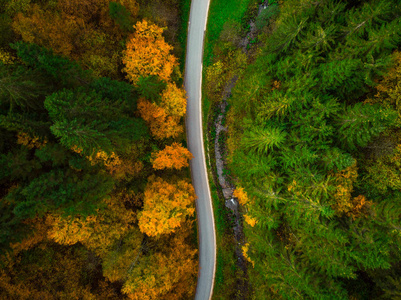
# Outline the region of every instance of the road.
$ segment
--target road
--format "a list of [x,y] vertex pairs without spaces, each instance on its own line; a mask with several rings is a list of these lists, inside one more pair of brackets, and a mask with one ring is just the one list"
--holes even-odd
[[194,157],[190,163],[192,181],[197,196],[196,207],[198,225],[199,243],[199,267],[197,287],[195,296],[195,300],[209,300],[212,296],[216,265],[216,243],[214,219],[210,191],[208,181],[203,144],[201,99],[202,68],[203,46],[204,32],[206,28],[207,17],[209,6],[209,0],[192,0],[190,14],[188,33],[184,85],[188,95],[186,122],[188,148]]

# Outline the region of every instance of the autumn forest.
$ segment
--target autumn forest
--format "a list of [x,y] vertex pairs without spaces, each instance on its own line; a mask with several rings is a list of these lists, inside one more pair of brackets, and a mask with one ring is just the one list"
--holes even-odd
[[[203,115],[208,155],[217,233],[217,266],[213,299],[289,299],[353,299],[401,299],[401,2],[397,0],[212,0],[204,48]],[[0,0],[0,299],[78,299],[177,300],[194,298],[198,269],[198,237],[195,210],[196,195],[190,179],[189,161],[192,157],[186,146],[185,121],[187,97],[182,84],[190,0]],[[233,187],[233,198],[237,200],[242,242],[235,241],[232,227],[234,216],[225,205],[221,186],[216,178],[214,144],[221,147],[223,174]],[[220,118],[222,131],[218,137],[215,119]]]
[[186,95],[183,89],[180,62],[184,48],[181,25],[183,1],[85,0],[0,0],[0,173],[0,299],[191,299],[195,291],[197,271],[197,247],[195,216],[195,194],[189,178],[188,162],[192,155],[186,148],[183,118],[186,112]]

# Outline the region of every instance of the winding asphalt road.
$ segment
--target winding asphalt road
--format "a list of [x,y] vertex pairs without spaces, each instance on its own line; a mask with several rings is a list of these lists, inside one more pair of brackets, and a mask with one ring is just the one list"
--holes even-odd
[[209,0],[192,0],[189,20],[185,72],[184,85],[188,95],[186,122],[188,148],[194,157],[190,163],[192,181],[197,196],[196,207],[198,225],[199,243],[199,267],[197,287],[195,296],[195,300],[208,300],[212,298],[213,289],[216,265],[216,244],[215,229],[211,197],[207,174],[204,150],[203,145],[202,120],[201,99],[202,69],[203,46],[204,34],[206,27],[209,4]]

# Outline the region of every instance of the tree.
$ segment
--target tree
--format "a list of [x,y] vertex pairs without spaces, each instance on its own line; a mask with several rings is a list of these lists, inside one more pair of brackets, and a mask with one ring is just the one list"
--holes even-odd
[[[48,216],[46,221],[51,227],[48,233],[48,237],[54,241],[62,245],[73,245],[79,242],[83,244],[86,248],[94,252],[102,258],[109,254],[118,243],[125,239],[129,240],[135,236],[135,239],[141,241],[141,235],[136,233],[133,228],[133,224],[136,219],[134,212],[125,207],[124,203],[128,195],[123,191],[118,193],[114,193],[110,196],[104,196],[103,205],[97,210],[97,214],[88,216],[80,215],[68,216],[68,217],[60,215],[54,213]],[[109,279],[113,281],[111,276]],[[134,235],[130,237],[127,235]]]
[[194,260],[197,250],[190,247],[185,240],[188,234],[180,229],[180,232],[170,239],[161,252],[155,252],[151,251],[147,256],[141,257],[133,268],[124,284],[122,291],[128,295],[129,299],[138,300],[149,300],[164,299],[168,300],[179,299],[190,299],[194,291],[194,278],[196,275],[196,261]]
[[125,72],[127,73],[127,77],[132,83],[136,84],[141,76],[145,77],[155,75],[159,76],[162,80],[169,81],[171,75],[175,66],[177,66],[177,60],[170,52],[172,47],[165,42],[162,35],[163,29],[155,25],[148,24],[145,20],[134,25],[135,33],[131,36],[127,42],[126,49],[124,53],[123,61],[125,65]]
[[359,147],[365,147],[371,139],[383,131],[390,125],[394,124],[396,116],[392,110],[386,110],[377,105],[373,105],[358,103],[353,106],[347,107],[343,115],[339,116],[337,120],[339,137],[341,141],[345,142],[349,149],[353,150]]
[[93,214],[98,207],[102,199],[111,192],[114,184],[113,180],[108,176],[104,174],[82,174],[73,170],[54,169],[43,174],[32,180],[26,185],[22,185],[10,192],[5,198],[16,205],[13,212],[16,216],[22,219],[30,217],[43,216],[47,211],[59,210],[64,213],[72,215],[78,214],[85,215]]
[[168,83],[166,89],[163,90],[161,102],[161,107],[163,107],[168,115],[170,116],[183,117],[186,112],[186,107],[187,101],[185,91],[183,88],[178,88],[174,83]]
[[84,268],[86,257],[86,252],[81,248],[68,248],[64,247],[60,249],[50,244],[42,243],[41,247],[36,247],[27,251],[20,252],[19,259],[9,261],[5,268],[0,271],[0,296],[4,299],[52,299],[56,298],[61,299],[94,299],[95,297],[91,290],[89,285],[81,284],[84,280]]
[[144,76],[139,77],[136,87],[142,97],[149,100],[153,102],[153,103],[160,104],[161,97],[161,93],[166,87],[166,82],[162,80],[161,80],[155,75],[151,75],[153,76],[142,77]]
[[124,105],[121,100],[111,101],[107,99],[103,99],[99,94],[93,91],[87,92],[82,88],[75,91],[67,90],[62,90],[47,97],[45,101],[45,107],[49,111],[49,115],[54,123],[51,127],[52,133],[60,139],[60,143],[68,148],[78,147],[83,150],[83,154],[90,156],[101,150],[109,154],[114,151],[126,149],[133,142],[140,139],[145,132],[144,125],[140,119],[130,118],[123,113]]
[[287,133],[283,131],[276,127],[270,126],[266,128],[262,128],[258,127],[250,130],[245,133],[242,140],[243,146],[248,149],[256,152],[260,155],[266,155],[275,148],[280,148],[285,141]]
[[124,109],[126,104],[127,113],[131,113],[137,109],[137,102],[138,96],[135,90],[132,85],[126,82],[114,80],[106,77],[100,77],[102,78],[97,78],[90,82],[89,87],[90,90],[94,90],[104,98],[108,99],[114,102],[122,101],[124,104]]
[[[120,28],[109,15],[109,0],[87,0],[83,1],[69,0],[59,0],[52,6],[33,4],[29,5],[26,13],[18,13],[14,19],[13,26],[14,31],[21,35],[24,41],[30,43],[34,43],[47,48],[51,48],[57,53],[79,61],[86,68],[90,68],[98,76],[106,76],[119,77],[118,65],[121,58],[120,52],[122,49],[120,42],[125,36],[125,31]],[[132,17],[136,17],[139,7],[135,1],[119,0],[116,5]],[[114,12],[113,16],[119,15],[117,10],[111,10]]]
[[39,5],[33,5],[30,11],[30,15],[26,16],[21,13],[17,14],[13,26],[14,30],[21,35],[24,41],[30,43],[35,43],[55,50],[59,54],[66,56],[70,55],[74,49],[74,40],[84,28],[84,21],[74,18],[69,18],[65,15],[56,15],[49,11],[43,10]]
[[124,31],[128,31],[132,30],[133,24],[132,18],[128,10],[121,4],[120,3],[111,1],[110,3],[109,1],[109,12],[110,16]]
[[103,268],[103,275],[107,278],[112,282],[119,281],[125,281],[130,274],[132,270],[139,261],[142,253],[142,247],[143,235],[137,227],[135,228],[131,228],[124,236],[119,239],[115,240],[114,244],[108,246],[108,251],[102,256],[103,260],[102,266]]
[[141,231],[149,236],[159,236],[162,234],[167,234],[175,231],[185,220],[189,216],[193,215],[195,210],[193,206],[194,205],[195,197],[194,189],[188,181],[184,180],[178,180],[173,183],[157,177],[151,176],[145,189],[144,196],[144,205],[143,209],[138,215],[139,227]]
[[159,169],[172,168],[179,169],[189,166],[188,160],[193,158],[192,154],[184,147],[177,143],[174,143],[170,146],[167,145],[164,149],[157,152],[152,153],[152,158],[153,168],[157,170]]
[[387,73],[379,83],[376,87],[377,93],[371,98],[366,101],[373,103],[378,103],[382,104],[385,108],[392,108],[398,112],[397,125],[401,124],[400,113],[401,115],[401,107],[398,100],[401,95],[401,88],[400,90],[401,82],[401,52],[395,51],[392,56],[394,62],[393,67],[389,69]]
[[176,116],[170,116],[167,114],[165,109],[161,107],[142,98],[138,101],[138,109],[141,116],[148,124],[150,128],[151,134],[158,139],[162,139],[171,137],[175,138],[181,133],[183,132],[183,125],[179,124],[180,118]]
[[88,71],[84,71],[77,62],[72,61],[64,57],[54,54],[53,51],[39,46],[35,44],[31,44],[19,41],[10,45],[12,49],[16,50],[18,56],[25,64],[43,75],[43,77],[50,81],[53,86],[69,88],[75,87],[87,81],[90,74]]
[[9,105],[9,109],[11,112],[15,106],[19,107],[24,110],[28,109],[32,109],[36,110],[43,109],[43,100],[38,98],[46,93],[46,89],[44,85],[40,80],[40,75],[27,69],[20,67],[12,68],[5,66],[7,65],[0,64],[0,99],[1,103],[6,103]]

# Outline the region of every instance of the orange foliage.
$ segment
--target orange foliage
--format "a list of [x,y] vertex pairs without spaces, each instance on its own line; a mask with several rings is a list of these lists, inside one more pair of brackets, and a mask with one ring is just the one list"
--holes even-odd
[[334,196],[336,202],[332,207],[336,212],[337,214],[341,214],[349,212],[352,208],[352,198],[351,194],[353,190],[353,184],[358,176],[356,162],[353,165],[335,174],[334,174],[336,186],[336,190]]
[[99,150],[91,156],[87,156],[86,158],[90,161],[92,166],[98,163],[99,162],[103,162],[106,167],[106,168],[115,167],[119,165],[121,165],[121,161],[117,154],[116,155],[113,151],[111,154],[107,154],[107,153],[101,150]]
[[[117,76],[121,50],[120,41],[124,38],[124,34],[111,18],[109,15],[109,4],[110,0],[59,0],[51,6],[40,6],[36,4],[30,5],[25,14],[19,13],[16,16],[12,25],[15,32],[21,35],[22,39],[27,42],[34,43],[44,47],[53,49],[55,53],[67,56],[74,60],[79,60],[85,67],[93,69],[95,74],[99,76]],[[119,2],[124,5],[134,18],[139,10],[137,3],[132,0],[120,0]]]
[[21,35],[23,40],[27,42],[33,43],[53,49],[56,53],[68,56],[70,55],[74,48],[74,42],[84,30],[85,26],[84,21],[75,17],[63,14],[55,14],[50,11],[45,11],[35,4],[28,15],[26,16],[20,13],[16,17],[13,26],[14,30]]
[[183,132],[183,127],[179,123],[179,117],[175,116],[168,116],[165,110],[157,105],[146,100],[142,98],[138,102],[138,109],[142,118],[147,122],[150,128],[151,133],[155,138],[160,139],[172,137],[174,138]]
[[194,207],[195,194],[194,189],[190,183],[186,180],[178,180],[174,183],[170,183],[160,178],[153,176],[151,176],[146,187],[144,195],[144,204],[143,211],[138,214],[139,227],[141,231],[149,236],[158,236],[161,234],[167,234],[175,231],[188,216],[193,215],[195,210]]
[[168,115],[181,117],[185,115],[186,111],[186,93],[184,89],[179,89],[176,85],[172,83],[168,83],[166,88],[162,94],[162,103],[161,105],[165,110]]
[[245,214],[244,216],[245,222],[251,226],[252,227],[254,227],[256,225],[257,221],[256,219],[251,217],[251,216]]
[[131,36],[127,42],[126,49],[124,53],[123,61],[125,65],[125,70],[130,81],[135,84],[140,76],[147,76],[156,75],[168,82],[175,66],[178,64],[176,57],[169,53],[173,47],[166,43],[162,34],[164,30],[156,25],[147,24],[149,23],[144,20],[134,25],[135,33]]
[[143,168],[143,164],[141,161],[137,161],[127,160],[123,159],[125,160],[121,160],[121,164],[113,166],[106,166],[110,174],[112,174],[115,178],[120,179],[125,178],[128,176],[132,176],[140,173],[140,172]]
[[125,280],[127,276],[132,268],[132,265],[136,263],[142,251],[141,244],[143,239],[143,235],[136,226],[130,230],[126,235],[109,248],[109,250],[102,258],[102,264],[103,274],[106,278],[112,282],[123,280]]
[[104,200],[108,208],[100,210],[96,216],[89,216],[85,218],[80,216],[70,217],[65,218],[57,215],[52,215],[48,216],[47,221],[51,228],[48,233],[49,238],[60,244],[67,245],[71,245],[80,242],[89,249],[95,251],[99,256],[103,256],[107,247],[126,234],[136,219],[134,212],[125,208],[124,204],[122,200],[126,195],[122,192],[118,194],[113,195],[109,198]]
[[187,167],[189,164],[188,160],[193,158],[191,153],[185,148],[180,144],[175,142],[171,146],[167,146],[162,150],[152,154],[153,164],[153,168],[157,170],[161,169],[170,168],[180,169],[183,167]]
[[[39,261],[31,260],[29,264],[20,262],[22,260],[18,258],[0,271],[0,299],[25,299],[29,300],[34,299],[48,300],[59,299],[95,299],[95,295],[92,294],[89,286],[86,286],[81,283],[81,269],[84,262],[84,258],[76,255],[72,249],[67,249],[61,252],[53,251],[46,252],[46,259]],[[43,245],[43,251],[48,251],[47,249],[52,247],[49,245]]]
[[26,146],[28,149],[39,148],[39,149],[46,145],[47,141],[46,139],[43,141],[41,141],[39,137],[31,137],[26,133],[22,132],[17,134],[17,143]]
[[234,190],[233,195],[234,197],[238,198],[239,203],[244,206],[245,205],[249,202],[249,199],[246,192],[243,187],[239,187]]
[[245,245],[240,248],[242,248],[242,252],[245,259],[252,264],[253,268],[255,264],[255,262],[249,257],[248,253],[249,247],[249,243],[246,243]]
[[156,253],[150,256],[141,259],[139,265],[135,267],[123,287],[123,293],[127,294],[130,300],[148,300],[163,299],[167,300],[184,299],[192,299],[188,293],[191,293],[190,287],[194,287],[194,282],[193,278],[197,271],[197,262],[195,259],[196,249],[192,249],[185,241],[183,236],[180,231],[180,234],[176,234],[169,244],[164,249],[163,253]]
[[352,210],[347,214],[352,217],[354,219],[363,215],[366,214],[366,209],[369,208],[372,204],[372,202],[371,201],[367,201],[365,196],[364,195],[360,195],[358,196],[353,198],[352,204],[353,204]]
[[[143,168],[143,163],[140,161],[135,159],[135,153],[130,153],[122,158],[115,153],[108,154],[101,150],[99,150],[91,155],[86,157],[90,162],[92,166],[101,163],[105,166],[106,170],[117,179],[121,179],[138,174]],[[83,149],[79,148],[79,147],[75,145],[70,149],[74,152],[82,155]]]
[[351,194],[353,191],[353,184],[358,176],[356,162],[353,165],[335,174],[336,192],[335,190],[334,198],[336,202],[332,207],[338,215],[344,214],[353,218],[354,219],[361,216],[364,209],[370,206],[371,202],[366,200],[365,196],[361,195],[353,198]]
[[24,221],[25,224],[29,224],[30,225],[32,230],[33,230],[32,234],[25,238],[20,242],[16,243],[10,245],[13,250],[13,255],[16,255],[22,251],[31,249],[32,248],[43,241],[46,240],[49,228],[48,224],[44,223],[42,218],[36,218],[34,219],[28,219]]
[[5,50],[1,48],[0,49],[0,62],[2,62],[4,64],[13,64],[16,59],[12,54]]

